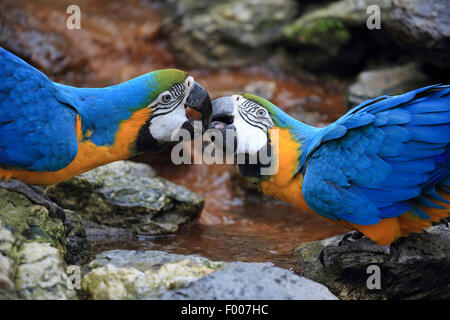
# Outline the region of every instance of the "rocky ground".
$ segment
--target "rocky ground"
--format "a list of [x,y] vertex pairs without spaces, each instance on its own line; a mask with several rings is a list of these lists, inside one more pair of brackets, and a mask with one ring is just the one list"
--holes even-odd
[[[450,228],[443,224],[431,227],[427,231],[397,240],[389,246],[380,246],[365,238],[354,241],[344,240],[342,235],[320,241],[316,241],[302,244],[296,250],[300,255],[300,262],[302,266],[302,275],[325,285],[341,299],[450,299]],[[380,268],[381,289],[368,289],[367,280],[372,273],[368,271],[368,267],[374,265]]]
[[[296,251],[300,257],[301,276],[268,263],[256,263],[212,261],[201,256],[173,254],[161,251],[111,250],[92,255],[89,237],[126,233],[133,234],[156,234],[176,232],[182,225],[194,221],[202,210],[203,200],[199,195],[156,176],[153,170],[148,166],[127,161],[122,161],[100,168],[46,189],[47,194],[64,206],[73,228],[67,236],[61,220],[48,214],[47,209],[33,204],[21,194],[0,189],[0,299],[338,299],[409,299],[450,297],[450,229],[444,225],[432,227],[425,233],[398,240],[390,246],[379,246],[364,238],[356,241],[342,240],[342,236],[302,244]],[[372,264],[381,268],[381,290],[369,290],[366,284],[368,276],[367,269]],[[67,283],[76,283],[68,266],[76,266],[80,276],[80,290],[73,290]]]
[[[66,210],[66,214],[72,225],[72,231],[67,235],[63,224],[58,218],[50,216],[46,208],[33,204],[23,195],[0,188],[0,299],[232,299],[337,299],[325,286],[268,263],[217,262],[198,256],[180,255],[157,251],[116,250],[103,252],[93,257],[88,237],[102,236],[121,233],[150,234],[174,233],[183,225],[196,219],[202,210],[203,200],[199,195],[155,175],[154,171],[148,166],[127,161],[121,161],[91,171],[63,183],[45,189],[50,198],[60,199],[59,204],[74,211]],[[68,267],[76,265],[80,271],[80,290],[76,291],[66,283],[76,284],[76,280],[69,278],[72,274]]]
[[186,256],[157,251],[134,251],[114,250],[101,253],[90,263],[82,281],[82,286],[86,295],[93,299],[193,299],[197,300],[208,299],[317,299],[333,300],[337,298],[324,286],[286,270],[275,267],[272,263],[215,262],[199,256],[191,255]]

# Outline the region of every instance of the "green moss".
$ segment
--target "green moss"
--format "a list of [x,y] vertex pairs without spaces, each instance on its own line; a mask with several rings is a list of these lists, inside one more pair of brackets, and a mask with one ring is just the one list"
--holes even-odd
[[18,193],[0,189],[0,220],[20,238],[20,240],[27,242],[35,241],[40,242],[50,242],[63,253],[65,252],[64,246],[65,232],[64,226],[60,219],[50,217],[47,209],[41,206],[32,204],[26,197]]
[[159,177],[155,177],[155,173],[145,165],[124,161],[119,161],[90,171],[62,183],[45,188],[46,193],[62,207],[75,211],[85,219],[105,226],[123,228],[137,232],[157,234],[161,233],[176,232],[180,225],[196,219],[199,215],[205,202],[202,197],[184,188]]
[[342,45],[346,43],[350,40],[351,36],[349,31],[341,20],[332,18],[318,18],[316,19],[308,20],[300,19],[292,24],[286,26],[283,31],[285,36],[288,38],[297,40],[302,44],[312,45],[327,49],[330,45]]

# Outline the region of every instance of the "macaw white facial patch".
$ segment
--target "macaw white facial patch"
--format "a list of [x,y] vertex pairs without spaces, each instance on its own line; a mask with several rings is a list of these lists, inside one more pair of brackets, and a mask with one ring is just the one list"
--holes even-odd
[[188,76],[183,84],[176,84],[168,90],[160,94],[156,100],[148,107],[152,109],[153,115],[149,127],[150,134],[157,140],[161,142],[167,142],[172,141],[172,137],[174,132],[182,127],[184,123],[188,121],[185,105],[188,96],[194,85],[194,77]]
[[237,154],[246,153],[250,155],[256,155],[268,142],[268,130],[273,127],[273,122],[267,110],[254,102],[239,95],[233,95],[232,98],[235,106],[233,111],[234,121],[233,123],[236,129],[237,143]]

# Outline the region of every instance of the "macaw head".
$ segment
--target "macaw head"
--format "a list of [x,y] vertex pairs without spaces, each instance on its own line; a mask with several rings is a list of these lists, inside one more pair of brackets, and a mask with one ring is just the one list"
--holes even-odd
[[[310,137],[317,130],[291,117],[269,101],[261,97],[246,93],[236,95],[218,98],[212,102],[213,114],[210,129],[213,129],[211,133],[214,138],[214,142],[218,148],[223,147],[223,151],[228,155],[237,155],[237,163],[242,174],[250,177],[263,178],[276,173],[277,167],[282,163],[279,157],[283,156],[285,163],[287,158],[292,159],[294,166],[300,156],[301,147],[309,143]],[[221,132],[221,139],[216,139],[217,129]],[[291,169],[296,173],[297,167]],[[269,169],[273,170],[264,170],[265,174],[261,169]],[[279,154],[282,149],[283,155]]]
[[226,135],[234,134],[234,154],[241,154],[254,155],[270,143],[270,130],[276,126],[276,117],[277,111],[282,111],[269,101],[263,98],[245,93],[236,95],[219,98],[213,101],[213,111],[212,122],[209,128],[221,130],[223,137],[224,147],[228,149]]
[[137,142],[137,149],[140,151],[158,151],[157,149],[164,146],[167,142],[178,141],[174,133],[181,129],[186,129],[192,139],[194,134],[194,119],[188,115],[187,109],[190,108],[200,113],[202,125],[202,133],[208,128],[211,121],[212,113],[212,107],[210,98],[208,93],[201,85],[194,81],[194,78],[183,71],[174,69],[164,69],[155,71],[148,74],[150,77],[150,95],[149,99],[150,103],[146,106],[151,110],[150,118],[140,130]]

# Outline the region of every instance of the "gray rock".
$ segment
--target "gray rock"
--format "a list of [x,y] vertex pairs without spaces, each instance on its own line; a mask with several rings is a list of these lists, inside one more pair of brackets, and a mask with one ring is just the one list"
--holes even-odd
[[[390,60],[397,58],[395,52],[402,52],[410,57],[415,56],[423,62],[440,67],[450,68],[450,21],[448,17],[450,13],[450,3],[446,0],[341,0],[310,10],[293,22],[283,27],[283,34],[288,41],[301,47],[296,61],[305,67],[318,68],[324,64],[341,62],[357,64],[367,60],[367,55],[373,56],[373,49],[378,47],[380,56],[387,54],[391,56]],[[368,15],[367,8],[372,5],[377,5],[380,9],[380,29],[368,30],[367,25]]]
[[371,70],[364,71],[359,74],[354,84],[350,86],[348,96],[349,105],[353,107],[362,102],[368,99],[375,98],[381,95],[397,95],[431,84],[427,75],[425,75],[415,63],[409,63],[404,65],[387,67]]
[[[107,264],[111,264],[119,268],[126,267],[133,267],[141,271],[157,268],[167,263],[172,263],[181,261],[187,259],[197,263],[207,264],[211,261],[204,257],[197,255],[187,255],[168,253],[167,252],[154,250],[150,251],[124,250],[111,250],[97,254],[95,258],[89,265],[91,269],[104,266]],[[217,264],[219,267],[222,263],[218,262]]]
[[10,256],[14,247],[15,238],[10,230],[6,229],[1,220],[0,223],[0,300],[13,299],[17,297],[15,290],[14,279],[15,272],[14,267],[14,261]]
[[298,276],[287,270],[276,267],[271,263],[252,263],[234,262],[226,265],[224,269],[210,274],[194,282],[190,283],[187,287],[173,291],[168,292],[160,297],[163,299],[190,299],[201,300],[205,299],[234,300],[287,300],[333,300],[337,299],[326,287],[306,278]]
[[106,299],[110,300],[127,299],[158,299],[167,291],[183,287],[192,282],[223,267],[223,262],[213,262],[198,256],[186,256],[166,253],[159,251],[136,251],[114,250],[99,254],[88,266],[90,270],[82,279],[82,287],[86,295],[92,299]]
[[276,91],[276,82],[272,81],[253,81],[246,85],[244,89],[244,92],[249,93],[260,96],[266,99],[270,100],[273,98]]
[[[320,69],[329,64],[335,64],[356,65],[365,59],[365,45],[372,40],[368,40],[367,35],[361,36],[367,30],[366,23],[368,16],[366,11],[368,6],[375,4],[381,8],[381,19],[384,20],[391,5],[391,0],[377,1],[379,0],[342,0],[333,2],[306,12],[306,13],[291,23],[283,27],[283,33],[286,40],[294,45],[299,46],[298,53],[295,58],[296,62],[305,68],[314,69]],[[358,30],[360,34],[355,34],[352,29]],[[351,48],[347,45],[351,42]],[[384,40],[386,43],[386,36]]]
[[65,262],[70,265],[81,265],[87,262],[91,255],[91,247],[85,227],[82,219],[79,215],[74,212],[69,210],[65,210],[66,216],[70,221],[71,227],[71,231],[66,237],[65,242],[65,246],[66,252],[64,256]]
[[18,258],[20,263],[17,267],[17,272],[15,275],[15,284],[18,297],[23,299],[42,300],[56,300],[77,299],[76,291],[68,289],[67,282],[66,265],[59,251],[48,243],[30,242],[32,243],[26,243],[18,250]]
[[[399,239],[389,246],[380,246],[365,238],[354,241],[342,241],[342,236],[335,237],[322,241],[318,241],[302,244],[297,250],[302,257],[300,263],[303,270],[303,275],[326,286],[341,299],[423,299],[428,298],[448,299],[450,295],[450,229],[443,225],[432,227],[426,232]],[[376,265],[380,267],[381,273],[381,289],[368,290],[367,285],[368,273],[366,268],[371,265]]]
[[54,199],[63,207],[76,211],[86,220],[109,227],[131,230],[136,233],[147,234],[173,233],[179,230],[180,226],[194,220],[199,216],[204,204],[203,197],[185,188],[160,177],[156,177],[154,172],[149,166],[128,161],[118,161],[92,170],[67,181],[46,189],[47,194]]
[[214,262],[202,257],[195,255],[186,256],[158,251],[136,251],[114,250],[100,253],[94,261],[89,264],[89,270],[82,279],[82,286],[88,297],[95,299],[337,299],[325,287],[312,281],[296,275],[290,271],[275,267],[270,263]]
[[2,1],[0,4],[0,43],[7,49],[20,55],[24,59],[32,61],[34,66],[42,70],[48,75],[55,75],[70,71],[77,68],[82,68],[87,65],[85,53],[74,46],[68,37],[61,33],[52,32],[48,26],[41,25],[38,18],[32,15],[23,3],[18,5],[16,2]]
[[[21,195],[1,189],[3,200],[11,201],[11,205],[7,207],[0,205],[0,299],[31,299],[35,300],[50,299],[77,299],[76,292],[67,288],[66,264],[63,257],[66,252],[64,247],[65,235],[61,222],[56,218],[49,218],[46,209],[29,203],[27,199]],[[31,215],[28,219],[22,214],[27,213]],[[58,234],[62,239],[55,239]],[[25,207],[19,207],[20,202]],[[15,213],[20,219],[16,220]],[[10,220],[7,215],[11,215]]]
[[290,0],[254,0],[244,1],[236,0],[228,1],[222,0],[216,1],[170,0],[171,8],[169,12],[172,16],[171,23],[167,23],[167,31],[170,35],[172,45],[183,54],[181,58],[183,62],[191,65],[213,67],[236,66],[243,66],[256,57],[263,57],[271,50],[264,50],[281,38],[280,28],[294,18],[297,11],[296,1]]
[[450,2],[446,0],[393,0],[393,6],[386,21],[386,25],[391,35],[397,43],[407,48],[411,49],[414,54],[419,54],[423,61],[441,68],[450,68]]

